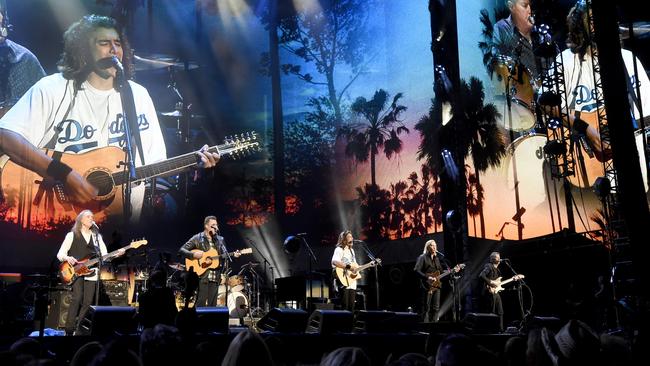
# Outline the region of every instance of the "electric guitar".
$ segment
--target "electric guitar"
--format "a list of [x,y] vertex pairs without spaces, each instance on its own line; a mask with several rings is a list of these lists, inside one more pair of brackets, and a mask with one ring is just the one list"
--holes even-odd
[[[0,173],[1,202],[8,208],[6,215],[24,228],[29,229],[48,229],[52,223],[74,221],[81,208],[93,210],[96,221],[101,222],[110,216],[120,216],[123,211],[123,186],[127,180],[127,173],[123,167],[125,155],[121,147],[109,146],[78,154],[63,153],[60,160],[79,173],[90,183],[98,189],[98,195],[90,202],[79,205],[68,198],[62,183],[49,178],[45,178],[8,160]],[[192,152],[179,156],[136,168],[136,176],[131,182],[140,182],[146,179],[177,174],[197,165],[196,153]],[[219,153],[222,157],[227,156],[236,157],[241,154],[258,150],[260,145],[254,132],[229,139],[223,144],[210,147],[208,152]],[[42,149],[47,155],[53,156],[55,151],[47,149]]]
[[[62,283],[68,285],[72,283],[81,277],[95,274],[93,267],[99,262],[99,258],[90,259],[90,257],[85,257],[79,261],[74,266],[65,261],[60,264],[59,269],[59,276]],[[126,250],[137,248],[141,246],[145,245],[149,242],[143,239],[143,240],[134,241],[122,248],[101,256],[102,262],[109,261],[118,255],[118,252],[123,249]]]
[[358,267],[355,270],[336,267],[335,269],[336,275],[340,283],[347,288],[353,286],[358,280],[362,278],[361,273],[365,269],[379,265],[381,265],[381,259],[377,258],[377,259]]
[[[445,270],[441,273],[438,271],[429,272],[425,275],[427,275],[427,280],[422,282],[427,289],[430,294],[436,291],[441,288],[442,283],[441,282],[442,279],[451,274],[456,273],[465,268],[465,264],[463,262],[462,264],[458,264],[452,268]],[[429,276],[433,278],[433,281],[429,280]]]
[[[215,248],[211,248],[210,250],[204,252],[203,256],[199,259],[193,259],[185,258],[186,271],[190,271],[190,267],[199,277],[209,269],[214,269],[219,267],[221,257],[222,258],[226,258],[233,255],[238,254],[251,254],[253,249],[248,248],[232,252],[219,254]],[[190,251],[193,252],[201,251],[199,249],[194,249]]]
[[517,281],[524,278],[526,276],[519,274],[514,276],[509,279],[502,281],[501,278],[503,277],[499,277],[493,281],[497,282],[496,283],[495,287],[488,284],[487,287],[488,291],[492,294],[496,294],[504,290],[502,286],[507,284],[513,281]]

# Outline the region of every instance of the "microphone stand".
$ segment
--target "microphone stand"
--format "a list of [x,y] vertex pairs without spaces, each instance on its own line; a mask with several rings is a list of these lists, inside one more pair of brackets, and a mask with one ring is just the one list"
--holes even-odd
[[131,184],[137,177],[134,154],[133,143],[137,147],[141,162],[144,165],[145,164],[139,128],[137,119],[138,119],[132,90],[128,81],[125,77],[124,72],[121,68],[116,66],[117,73],[116,76],[116,88],[119,92],[122,106],[124,122],[125,149],[126,161],[122,164],[126,166],[127,173],[124,188],[123,206],[124,212],[124,221],[125,227],[128,227],[129,220],[132,214],[131,201],[131,195],[132,193]]
[[[519,279],[517,282],[517,292],[519,304],[521,318],[523,322],[525,318],[525,316],[523,301],[522,290],[523,279]],[[512,271],[514,275],[518,275],[518,274],[512,266],[509,259],[505,259],[507,260],[502,260],[503,264],[504,262],[508,268]]]
[[[265,277],[268,275],[267,274],[267,265],[271,263],[267,260],[267,259],[255,244],[253,240],[246,238],[246,239],[250,246],[252,246],[263,260],[264,266],[264,270],[263,272]],[[271,268],[271,275],[272,281],[271,285],[273,290],[274,283],[273,280],[273,267],[269,267]],[[265,310],[268,310],[268,299],[266,299],[265,304]],[[258,308],[259,306],[259,287],[258,289]],[[266,282],[266,278],[265,279],[265,283]]]
[[376,298],[376,306],[377,310],[380,309],[380,300],[379,279],[378,268],[380,264],[376,262],[376,258],[372,252],[369,249],[366,242],[365,242],[361,240],[356,241],[363,244],[363,246],[362,247],[368,256],[371,261],[375,261],[374,272],[375,270],[375,276]]
[[[450,285],[452,289],[452,297],[453,301],[452,312],[452,322],[458,322],[458,316],[461,312],[460,299],[460,294],[458,293],[456,280],[458,279],[455,273],[451,273],[450,281]],[[444,254],[440,252],[437,252],[436,255],[444,262],[450,272],[453,268],[452,263],[448,260]]]
[[99,299],[101,276],[101,272],[103,265],[103,260],[101,250],[98,239],[99,232],[95,229],[91,232],[91,237],[93,242],[93,246],[98,257],[97,279],[95,289],[95,306],[99,306]]
[[[312,275],[313,277],[312,268],[312,261],[317,265],[317,261],[315,255],[310,246],[304,237],[304,235],[298,235],[306,247],[308,251],[309,256],[308,261],[308,271],[309,271],[308,275],[309,295],[309,299],[304,303],[308,311],[310,311],[311,300],[313,302],[313,290]],[[321,296],[323,295],[321,290]]]
[[230,290],[229,287],[229,276],[230,262],[232,262],[232,259],[224,242],[218,240],[218,235],[216,232],[213,236],[213,241],[215,242],[215,246],[220,245],[221,249],[224,253],[227,259],[222,267],[222,270],[219,277],[219,281],[217,284],[217,298],[218,296],[218,288],[222,277],[225,281],[224,286],[225,289],[224,300],[226,308],[228,308],[228,299]]

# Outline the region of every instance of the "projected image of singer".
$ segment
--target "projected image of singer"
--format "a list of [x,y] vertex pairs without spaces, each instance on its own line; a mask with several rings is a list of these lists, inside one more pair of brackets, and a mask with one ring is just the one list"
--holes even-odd
[[220,271],[224,276],[228,276],[229,263],[230,255],[238,258],[241,254],[238,250],[231,254],[227,252],[224,237],[219,235],[218,223],[216,216],[207,216],[204,220],[204,230],[191,237],[179,250],[179,254],[184,258],[188,259],[186,266],[186,270],[191,270],[200,276],[198,291],[196,298],[195,307],[212,306],[216,306],[221,276],[219,274]]
[[[72,220],[76,214],[69,203],[77,203],[86,208],[93,208],[97,221],[103,221],[104,216],[121,215],[123,209],[121,195],[125,186],[125,175],[116,180],[115,174],[122,174],[124,167],[118,164],[126,159],[122,148],[126,145],[124,115],[130,115],[121,99],[128,98],[125,91],[130,87],[135,108],[134,136],[133,157],[136,166],[146,165],[166,159],[166,149],[154,105],[146,89],[133,81],[122,82],[132,77],[132,52],[124,33],[112,18],[95,15],[87,15],[69,27],[63,37],[64,49],[59,65],[60,72],[43,78],[28,91],[0,121],[0,150],[10,157],[10,163],[35,175],[23,181],[36,182],[34,187],[23,188],[20,180],[15,180],[16,187],[9,186],[11,177],[21,175],[22,171],[6,173],[9,163],[3,169],[3,188],[39,192],[45,191],[45,197],[51,196],[49,190],[55,192],[57,200],[39,199],[38,193],[24,198],[23,205],[34,205],[24,210],[31,216],[24,226],[48,222],[66,217]],[[139,219],[144,197],[144,185],[141,180],[132,184],[131,207],[131,219]],[[217,163],[219,154],[206,152],[207,145],[196,153],[199,166],[209,168]],[[90,171],[98,177],[103,170],[94,167],[104,167],[110,174],[101,179],[91,179]],[[99,195],[113,197],[98,205]],[[75,158],[81,152],[85,156]],[[51,187],[63,187],[60,191]]]
[[[93,213],[89,210],[84,210],[79,213],[71,230],[66,235],[57,254],[58,261],[67,262],[70,266],[74,266],[83,259],[98,257],[98,250],[102,256],[107,255],[107,249],[102,237],[95,223]],[[98,276],[96,266],[91,274],[87,275],[82,278],[76,278],[73,283],[72,288],[72,299],[69,307],[65,327],[66,335],[72,335],[78,324],[78,318],[82,319],[89,306],[95,303],[96,288]],[[125,250],[121,249],[116,252],[115,257],[123,255]]]
[[506,0],[505,2],[510,12],[509,17],[498,21],[494,26],[493,33],[493,54],[511,58],[516,63],[522,64],[535,80],[539,76],[537,64],[533,51],[532,34],[534,23],[534,19],[532,15],[531,0]]

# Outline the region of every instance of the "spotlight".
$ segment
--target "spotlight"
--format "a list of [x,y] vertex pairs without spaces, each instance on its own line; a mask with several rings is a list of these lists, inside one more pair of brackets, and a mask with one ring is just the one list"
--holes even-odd
[[559,140],[549,140],[545,145],[543,149],[543,150],[545,154],[553,156],[557,156],[564,155],[567,151],[565,143]]
[[455,163],[451,152],[446,149],[441,150],[441,154],[445,168],[449,176],[456,182],[459,178],[459,172],[458,168]]
[[598,177],[594,183],[593,188],[594,191],[599,198],[604,199],[611,191],[611,184],[609,180],[605,177]]
[[561,125],[561,120],[555,117],[551,117],[548,121],[547,126],[548,129],[553,130],[554,130],[560,127]]
[[461,218],[459,212],[456,210],[449,210],[446,214],[445,218],[448,226],[452,231],[459,231],[461,226]]
[[285,240],[283,245],[285,253],[289,254],[293,254],[297,253],[300,248],[301,244],[301,239],[297,236],[288,236]]

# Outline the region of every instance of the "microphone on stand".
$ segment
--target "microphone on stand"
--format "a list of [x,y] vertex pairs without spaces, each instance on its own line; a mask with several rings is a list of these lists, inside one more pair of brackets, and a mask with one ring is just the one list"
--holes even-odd
[[97,224],[93,221],[91,225],[91,228],[97,231],[99,231],[99,228]]
[[436,254],[442,256],[440,257],[444,257],[446,256],[442,253],[436,250]]
[[101,59],[96,62],[96,66],[101,69],[107,69],[111,67],[114,67],[118,72],[119,73],[123,74],[124,72],[124,68],[122,64],[117,56],[113,56],[109,57],[106,57]]

